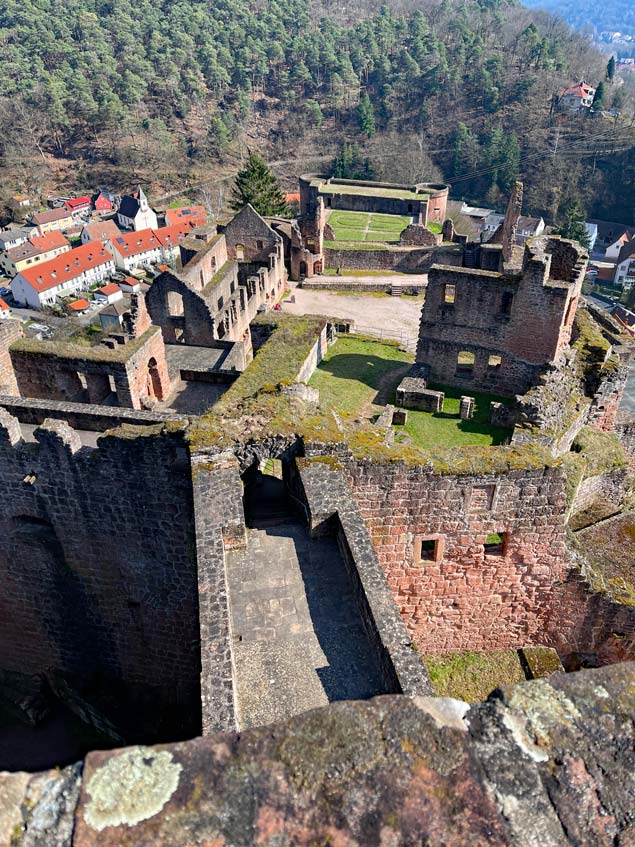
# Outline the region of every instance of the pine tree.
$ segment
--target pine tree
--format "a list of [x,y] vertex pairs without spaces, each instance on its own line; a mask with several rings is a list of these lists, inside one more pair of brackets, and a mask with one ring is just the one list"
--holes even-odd
[[616,64],[615,57],[611,56],[608,62],[606,72],[606,76],[607,80],[611,81],[614,79],[616,70]]
[[566,207],[564,214],[563,222],[559,228],[559,233],[562,237],[578,241],[582,247],[588,250],[590,247],[590,239],[586,227],[584,219],[585,215],[577,202],[573,202]]
[[369,139],[375,134],[375,125],[374,110],[371,101],[367,94],[365,94],[361,97],[357,112],[358,123],[360,130],[366,134]]
[[249,203],[261,216],[283,216],[289,213],[285,198],[275,177],[264,160],[259,155],[251,153],[245,167],[239,171],[236,176],[232,199],[230,204],[232,209],[239,210]]

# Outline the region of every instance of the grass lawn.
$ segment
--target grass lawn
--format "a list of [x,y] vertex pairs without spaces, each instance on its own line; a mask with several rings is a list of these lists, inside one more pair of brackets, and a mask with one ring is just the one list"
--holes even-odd
[[368,241],[395,242],[399,241],[400,233],[413,221],[410,217],[404,216],[334,210],[330,215],[328,221],[332,228],[337,241]]
[[[369,417],[387,403],[394,402],[395,391],[409,364],[415,360],[411,353],[400,351],[397,346],[344,335],[331,347],[313,375],[310,384],[320,390],[321,404],[343,413],[364,414]],[[489,445],[502,443],[508,435],[507,430],[491,426],[488,421],[489,403],[500,398],[485,394],[471,393],[476,398],[474,419],[463,421],[458,418],[460,390],[432,386],[445,391],[446,396],[443,413],[432,413],[408,410],[408,421],[405,427],[395,427],[397,443],[404,431],[417,446],[426,447],[435,444],[450,446],[473,444]]]

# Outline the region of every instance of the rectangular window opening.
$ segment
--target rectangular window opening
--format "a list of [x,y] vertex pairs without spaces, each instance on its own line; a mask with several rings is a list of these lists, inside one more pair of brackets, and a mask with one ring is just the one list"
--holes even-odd
[[500,556],[504,555],[506,540],[506,533],[493,532],[488,534],[484,546],[485,555],[496,555]]
[[453,284],[444,284],[444,300],[445,304],[454,304],[455,300],[456,286]]
[[488,359],[488,368],[493,369],[501,368],[502,360],[501,356],[495,355],[491,355]]
[[440,535],[432,536],[416,536],[414,542],[414,565],[419,566],[425,562],[439,562],[443,559],[444,547],[444,537]]

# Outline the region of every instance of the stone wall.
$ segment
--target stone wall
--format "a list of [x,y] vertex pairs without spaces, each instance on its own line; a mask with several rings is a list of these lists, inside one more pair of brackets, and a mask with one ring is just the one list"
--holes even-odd
[[[352,490],[405,623],[422,650],[432,652],[497,649],[544,642],[541,616],[547,607],[553,584],[564,579],[568,570],[564,525],[565,507],[564,475],[561,470],[546,468],[511,471],[499,474],[477,473],[439,476],[423,467],[362,462],[351,467]],[[484,546],[490,533],[504,534],[503,550],[487,554]],[[421,560],[421,544],[428,539],[436,543],[430,560]]]
[[141,426],[176,420],[187,421],[187,417],[172,412],[133,410],[109,406],[36,399],[29,399],[0,395],[0,406],[14,416],[22,423],[33,425],[42,424],[48,418],[65,421],[74,429],[95,432],[104,432],[125,423]]
[[404,246],[423,246],[432,247],[439,246],[442,241],[442,236],[431,232],[427,227],[415,224],[411,224],[401,232],[399,243]]
[[210,457],[204,454],[194,454],[192,460],[192,474],[197,547],[201,672],[201,702],[203,734],[234,728],[236,724],[233,685],[231,643],[224,552],[226,547],[242,546],[246,543],[241,483],[238,463],[233,455]]
[[[431,380],[463,389],[484,390],[508,395],[525,393],[532,385],[540,368],[558,359],[569,344],[587,258],[570,241],[537,238],[526,245],[522,268],[506,268],[504,272],[471,266],[459,267],[436,264],[429,272],[425,303],[422,310],[417,360],[431,367]],[[475,257],[466,248],[465,262]]]
[[387,245],[383,248],[363,249],[329,246],[324,248],[324,263],[327,268],[338,268],[356,270],[391,270],[406,273],[422,273],[428,271],[432,264],[436,262],[442,262],[446,264],[461,264],[461,248],[445,246],[434,248],[419,247],[399,248]]
[[616,426],[615,430],[621,442],[628,457],[630,470],[635,473],[635,420],[624,422],[619,422]]
[[[392,293],[393,283],[385,280],[381,281],[369,279],[353,279],[336,276],[324,276],[315,279],[302,281],[301,288],[309,290],[340,291],[349,291],[359,293]],[[421,294],[425,292],[427,285],[426,281],[417,282],[414,279],[411,283],[395,276],[394,281],[399,286],[403,293],[414,294]]]
[[0,846],[10,847],[154,847],[298,845],[331,844],[346,847],[425,845],[429,847],[627,847],[632,842],[635,759],[631,742],[635,707],[635,668],[632,664],[549,677],[508,687],[484,703],[468,704],[441,698],[386,696],[367,702],[340,702],[273,725],[153,748],[93,752],[76,766],[40,774],[0,774],[0,796],[4,798],[0,827]]
[[6,320],[0,321],[0,393],[10,395],[19,396],[19,391],[13,367],[9,350],[11,344],[19,339],[23,336],[22,324],[16,320]]
[[326,462],[318,460],[300,460],[300,473],[302,496],[308,506],[310,531],[313,536],[335,534],[355,592],[361,616],[371,644],[377,653],[387,691],[414,695],[430,693],[431,689],[425,668],[410,641],[372,545],[368,532],[354,502],[343,471]]
[[60,421],[49,421],[35,431],[35,444],[22,441],[18,421],[3,411],[0,429],[0,476],[4,482],[0,507],[0,669],[28,675],[62,675],[83,699],[102,712],[125,738],[141,740],[188,736],[200,730],[198,628],[195,544],[189,454],[181,432],[166,434],[151,428],[100,437],[97,448],[83,448],[76,432]]
[[21,396],[41,399],[99,404],[114,393],[119,406],[140,410],[169,395],[170,385],[162,336],[158,327],[150,327],[140,338],[128,340],[122,344],[113,343],[113,350],[103,345],[87,348],[62,342],[23,340],[13,343],[10,353],[17,383]]

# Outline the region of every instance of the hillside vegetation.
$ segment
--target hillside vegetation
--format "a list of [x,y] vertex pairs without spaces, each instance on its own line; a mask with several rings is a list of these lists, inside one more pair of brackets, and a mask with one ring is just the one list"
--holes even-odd
[[[447,179],[455,184],[454,194],[498,203],[518,174],[526,180],[527,208],[556,219],[573,198],[590,211],[632,219],[635,166],[628,126],[605,121],[574,119],[559,127],[551,114],[552,95],[577,78],[601,79],[605,62],[584,40],[559,21],[505,0],[426,0],[380,8],[365,0],[354,5],[318,5],[307,0],[247,2],[243,0],[88,0],[5,0],[0,32],[1,195],[20,189],[44,193],[57,183],[78,189],[106,183],[119,190],[141,180],[151,183],[155,195],[234,170],[248,149],[259,149],[288,179],[309,167],[329,167],[343,140],[357,141],[375,176],[400,180]],[[608,103],[618,94],[608,89]]]
[[606,0],[600,4],[595,0],[525,0],[527,7],[538,7],[561,16],[569,23],[577,28],[587,30],[592,29],[597,32],[608,31],[616,31],[626,34],[635,34],[635,6],[631,0]]

